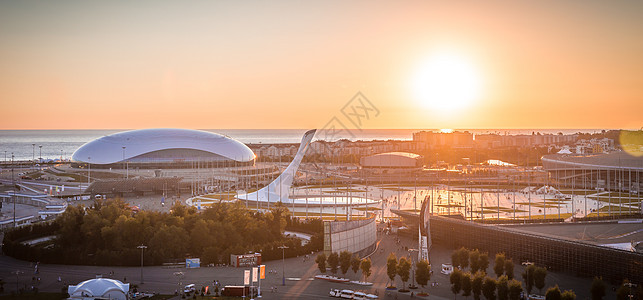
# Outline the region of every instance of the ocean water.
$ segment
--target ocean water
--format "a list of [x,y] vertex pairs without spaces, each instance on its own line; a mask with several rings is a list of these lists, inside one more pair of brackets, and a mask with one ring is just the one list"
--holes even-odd
[[[124,130],[0,130],[0,161],[11,160],[12,152],[15,160],[29,160],[41,157],[45,159],[69,159],[76,149],[91,140]],[[203,129],[208,131],[226,135],[247,144],[299,143],[303,134],[308,129]],[[421,131],[417,129],[367,129],[359,130],[355,129],[348,132],[340,132],[333,140],[344,138],[351,140],[411,140],[413,132]],[[497,133],[502,134],[530,134],[534,132],[555,134],[559,132],[566,134],[581,132],[599,132],[601,129],[474,129],[469,131],[475,134]],[[323,139],[324,134],[318,134],[316,138]],[[437,131],[439,129],[422,129]],[[458,129],[463,131],[468,129]]]

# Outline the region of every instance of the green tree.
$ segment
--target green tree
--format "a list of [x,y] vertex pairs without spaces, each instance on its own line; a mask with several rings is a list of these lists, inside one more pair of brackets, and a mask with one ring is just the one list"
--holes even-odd
[[528,266],[527,267],[523,273],[522,272],[523,281],[525,284],[527,293],[530,295],[534,285],[534,275],[536,268],[533,264]]
[[504,273],[505,262],[506,258],[504,253],[497,253],[495,257],[495,260],[494,271],[496,275],[496,277],[499,277],[503,275]]
[[514,279],[514,264],[512,259],[507,259],[505,262],[505,266],[504,268],[505,274],[508,278],[509,280]]
[[425,287],[430,279],[431,276],[430,271],[430,267],[429,263],[425,260],[420,260],[416,265],[415,275],[416,281],[420,286]]
[[364,277],[364,280],[367,281],[369,276],[371,275],[371,262],[370,258],[366,259],[366,258],[361,260],[360,268]]
[[321,253],[316,257],[315,261],[317,264],[318,268],[322,274],[326,272],[326,262],[327,258],[325,254],[323,253]]
[[362,275],[364,275],[364,281],[367,281],[369,276],[371,276],[371,259],[369,258],[363,258],[361,264],[360,262],[359,268],[362,269]]
[[480,300],[480,296],[482,292],[482,288],[485,276],[484,272],[478,271],[473,275],[472,284],[472,292],[475,300]]
[[496,287],[497,283],[495,279],[492,278],[487,276],[484,280],[482,286],[482,293],[485,297],[488,300],[495,300],[496,298],[496,293],[495,295]]
[[508,300],[509,292],[509,288],[508,284],[509,282],[507,276],[503,275],[498,278],[497,283],[497,288],[496,286],[497,292],[497,296],[498,300]]
[[562,300],[562,297],[561,292],[557,284],[554,287],[550,288],[546,291],[545,298],[547,300]]
[[454,299],[456,298],[457,294],[459,294],[462,288],[462,280],[463,272],[459,269],[455,268],[453,272],[450,275],[451,290],[454,294]]
[[206,265],[209,264],[215,264],[219,263],[219,255],[220,251],[217,247],[213,246],[212,246],[205,248],[202,255],[203,261]]
[[392,288],[393,287],[395,286],[394,280],[397,275],[397,259],[394,253],[390,253],[390,254],[387,259],[387,275],[390,280]]
[[541,293],[545,285],[545,279],[547,274],[547,270],[545,268],[541,267],[537,267],[534,271],[534,284],[536,288],[538,288]]
[[575,300],[576,298],[576,294],[571,290],[564,290],[566,291],[562,292],[561,299],[564,300]]
[[616,292],[616,299],[619,300],[625,300],[629,299],[629,295],[632,294],[631,288],[629,280],[625,279]]
[[335,252],[333,252],[328,256],[327,261],[328,265],[330,269],[331,273],[336,274],[339,264],[339,255]]
[[451,257],[451,261],[452,265],[454,268],[458,268],[460,264],[460,256],[458,252],[458,250],[454,250],[452,253]]
[[351,263],[352,254],[348,251],[344,250],[346,251],[341,251],[339,255],[340,267],[342,274],[345,276],[349,269],[350,269]]
[[411,264],[409,260],[405,257],[401,257],[397,266],[397,273],[400,277],[403,282],[403,288],[405,291],[406,287],[406,283],[409,279]]
[[488,253],[485,252],[480,254],[479,264],[479,269],[485,273],[487,273],[487,270],[489,266],[489,258]]
[[590,288],[590,292],[591,294],[592,300],[602,300],[603,298],[606,294],[606,285],[602,279],[602,277],[594,277],[593,281]]
[[508,285],[509,291],[509,299],[512,300],[519,300],[521,295],[520,295],[523,290],[520,282],[514,279],[513,278],[510,282],[509,280],[509,287]]
[[462,284],[461,282],[463,296],[467,297],[471,295],[472,289],[472,278],[471,274],[467,272],[468,273],[464,273],[461,278]]
[[478,249],[476,249],[474,250],[469,252],[469,262],[471,274],[475,274],[480,268],[479,269],[480,259],[480,253]]
[[461,247],[458,251],[458,263],[460,268],[464,270],[465,269],[469,266],[469,250],[463,247]]
[[356,274],[359,272],[361,261],[357,255],[353,255],[351,258],[351,267],[352,271]]

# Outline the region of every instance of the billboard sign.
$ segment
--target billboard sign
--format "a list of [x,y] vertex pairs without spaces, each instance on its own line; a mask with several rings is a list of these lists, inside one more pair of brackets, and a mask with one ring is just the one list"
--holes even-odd
[[190,259],[186,259],[186,268],[200,268],[200,258],[188,258]]

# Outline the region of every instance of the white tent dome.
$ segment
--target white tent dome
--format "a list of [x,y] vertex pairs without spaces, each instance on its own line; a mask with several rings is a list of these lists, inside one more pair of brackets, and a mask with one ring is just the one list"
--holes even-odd
[[130,284],[125,284],[117,280],[105,278],[99,278],[95,279],[91,279],[83,282],[75,286],[68,286],[68,294],[70,295],[70,299],[80,299],[98,297],[102,297],[112,299],[127,299],[127,293],[128,293]]

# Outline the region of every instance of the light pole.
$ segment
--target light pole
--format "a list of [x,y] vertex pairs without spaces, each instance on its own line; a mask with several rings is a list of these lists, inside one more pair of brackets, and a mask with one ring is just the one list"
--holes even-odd
[[282,246],[277,247],[281,249],[282,249],[282,285],[285,286],[285,249],[290,248],[282,244]]
[[18,280],[19,280],[18,276],[24,272],[17,270],[13,272],[12,273],[16,275],[16,293],[18,293],[19,287]]
[[91,167],[91,157],[88,157],[88,177],[87,175],[88,179],[88,189],[90,184]]
[[35,143],[32,143],[32,164],[35,164]]
[[[123,166],[126,166],[125,157],[125,152],[126,146],[122,146],[122,150],[123,150],[122,154],[123,158]],[[126,180],[128,177],[127,171],[128,173],[127,166],[126,169]]]
[[12,151],[11,156],[11,172],[12,186],[12,190],[13,210],[13,226],[15,229],[16,225],[16,199],[15,194],[16,192],[15,187],[14,168],[14,155]]
[[148,247],[144,245],[140,245],[136,247],[139,249],[141,249],[141,271],[140,269],[141,274],[141,278],[140,283],[142,284],[144,283],[143,278],[143,251]]
[[42,163],[42,145],[39,145],[40,155],[39,154],[40,158],[39,156],[39,162]]

